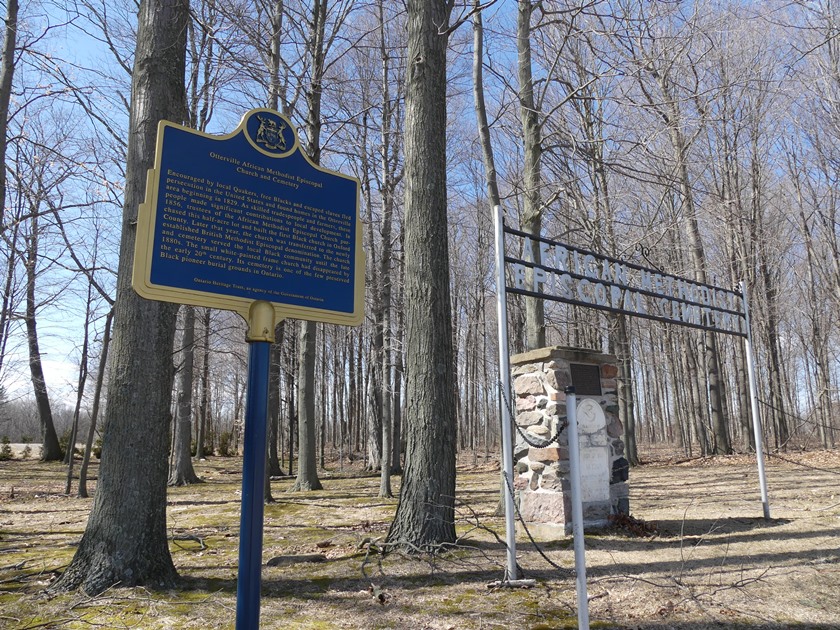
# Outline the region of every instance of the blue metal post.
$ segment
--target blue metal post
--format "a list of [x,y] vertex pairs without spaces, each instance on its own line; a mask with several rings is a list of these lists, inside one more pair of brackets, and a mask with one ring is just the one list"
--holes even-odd
[[[257,340],[249,333],[249,362],[244,441],[244,449],[237,598],[236,630],[256,630],[259,625],[263,528],[265,470],[266,458],[268,390],[271,341]],[[273,324],[270,329],[273,336]]]

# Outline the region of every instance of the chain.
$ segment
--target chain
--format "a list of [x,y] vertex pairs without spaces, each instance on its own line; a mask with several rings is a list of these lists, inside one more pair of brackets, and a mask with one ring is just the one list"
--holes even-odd
[[[551,566],[557,570],[569,575],[569,570],[559,565],[550,559],[532,536],[521,514],[516,500],[516,496],[510,480],[506,475],[502,475],[508,492],[512,499],[512,503],[514,507],[515,515],[529,539],[531,543],[543,559]],[[535,436],[527,437],[514,420],[514,425],[525,442],[531,446],[537,448],[543,448],[556,441],[569,424],[565,419],[558,427],[552,438],[548,440],[544,440]],[[499,387],[503,402],[509,413],[511,418],[515,418],[508,396],[500,380]],[[517,569],[521,572],[521,568],[517,563]]]
[[[547,440],[531,434],[530,437],[514,420],[513,424],[519,434],[528,445],[535,448],[544,448],[557,441],[561,435],[566,429],[569,422],[565,419],[557,424],[558,426],[553,436]],[[510,400],[508,398],[508,393],[504,391],[503,385],[500,380],[499,385],[499,389],[502,393],[503,403],[507,409],[512,419],[515,419],[515,414],[511,406]]]
[[560,436],[569,424],[565,420],[559,424],[556,433],[549,439],[543,439],[533,435],[528,436],[526,431],[523,431],[521,427],[514,422],[517,431],[524,441],[530,446],[536,448],[544,448],[557,441]]
[[[512,503],[514,507],[515,514],[531,543],[543,559],[551,566],[557,570],[566,574],[570,573],[568,569],[557,564],[548,557],[540,546],[535,540],[531,534],[522,516],[518,507],[514,490],[507,476],[502,475],[505,480],[507,490],[512,498]],[[517,564],[518,571],[522,572],[521,567]]]

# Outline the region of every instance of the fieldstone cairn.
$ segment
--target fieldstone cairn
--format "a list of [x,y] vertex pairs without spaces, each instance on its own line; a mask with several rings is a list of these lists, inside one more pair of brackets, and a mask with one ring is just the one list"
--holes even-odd
[[580,446],[581,498],[583,505],[584,528],[606,527],[612,514],[629,514],[628,463],[624,455],[623,428],[618,416],[616,388],[617,366],[614,356],[592,351],[559,347],[547,347],[511,357],[515,406],[516,437],[514,453],[515,469],[515,487],[521,515],[531,530],[536,527],[548,535],[572,531],[571,497],[565,388],[574,384],[578,403],[577,416]]

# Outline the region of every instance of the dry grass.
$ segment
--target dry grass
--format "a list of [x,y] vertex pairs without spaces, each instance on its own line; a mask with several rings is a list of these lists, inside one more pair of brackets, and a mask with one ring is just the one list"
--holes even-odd
[[[631,470],[631,508],[634,516],[657,528],[655,537],[643,537],[618,529],[587,535],[587,567],[592,627],[637,629],[774,628],[840,628],[840,453],[824,452],[768,459],[772,521],[763,520],[754,461],[745,455],[680,463],[660,462]],[[537,578],[537,587],[529,590],[490,590],[487,584],[502,577],[506,551],[491,532],[504,536],[502,519],[494,515],[499,496],[496,467],[459,467],[459,533],[465,536],[458,549],[435,557],[381,556],[362,541],[384,537],[397,501],[377,498],[379,478],[329,472],[323,475],[325,490],[303,494],[287,493],[291,479],[272,482],[276,504],[266,506],[264,560],[280,555],[324,553],[328,561],[263,568],[262,628],[573,628],[577,626],[571,538],[540,541],[544,552],[562,571],[545,562],[521,531],[517,539],[519,562],[528,577]],[[170,490],[168,523],[172,533],[171,552],[183,580],[177,590],[163,592],[117,588],[93,599],[79,593],[48,599],[43,590],[67,564],[82,533],[92,501],[62,496],[64,467],[30,461],[0,462],[0,628],[233,628],[235,618],[241,460],[216,458],[197,466],[206,484]]]

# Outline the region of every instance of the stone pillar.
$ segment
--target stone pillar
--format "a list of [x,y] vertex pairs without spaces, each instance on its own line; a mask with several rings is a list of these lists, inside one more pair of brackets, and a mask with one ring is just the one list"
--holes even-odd
[[564,429],[566,421],[566,387],[573,384],[577,390],[581,467],[581,493],[585,528],[606,527],[612,514],[629,514],[628,463],[624,457],[623,430],[618,415],[616,388],[617,364],[614,356],[592,351],[559,347],[547,347],[511,357],[515,403],[516,433],[514,457],[516,469],[515,485],[521,514],[529,527],[536,526],[550,535],[560,532],[571,533],[571,485],[569,480],[568,433]]

